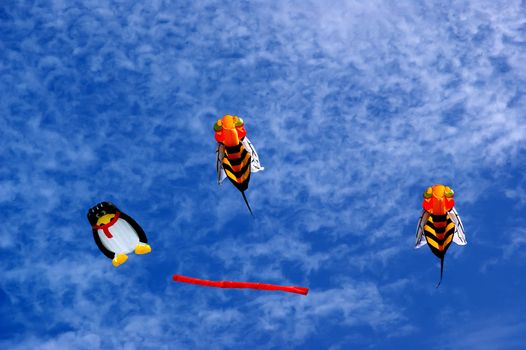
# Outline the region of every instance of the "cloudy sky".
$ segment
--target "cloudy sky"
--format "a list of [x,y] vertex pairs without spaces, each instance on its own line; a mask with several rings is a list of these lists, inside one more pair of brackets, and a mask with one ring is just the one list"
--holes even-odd
[[[5,349],[275,349],[286,348],[319,349],[521,349],[526,342],[526,282],[524,278],[526,232],[523,222],[526,206],[526,1],[493,1],[299,1],[102,1],[26,0],[0,3],[0,234],[0,348]],[[451,246],[445,261],[444,281],[438,290],[439,260],[426,248],[414,250],[414,235],[425,188],[439,182],[455,189],[456,207],[465,224],[468,246]],[[266,169],[252,177],[247,195],[256,217],[251,218],[238,191],[228,183],[220,187],[216,183],[213,123],[224,114],[240,115]],[[110,200],[144,226],[153,250],[148,256],[132,256],[118,269],[96,248],[86,216],[87,209],[101,200]],[[171,282],[174,273],[209,279],[255,281],[309,287],[309,296],[275,292],[211,289]]]

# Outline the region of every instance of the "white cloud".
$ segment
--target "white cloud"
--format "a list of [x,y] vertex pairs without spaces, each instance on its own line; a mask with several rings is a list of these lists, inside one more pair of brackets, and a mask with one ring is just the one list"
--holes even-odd
[[485,350],[494,349],[522,349],[523,345],[522,335],[526,329],[526,323],[514,320],[508,320],[502,317],[493,317],[489,319],[481,319],[467,323],[463,323],[461,327],[453,327],[446,336],[440,338],[440,345],[434,347],[437,349],[446,349],[450,350],[459,349],[473,348]]

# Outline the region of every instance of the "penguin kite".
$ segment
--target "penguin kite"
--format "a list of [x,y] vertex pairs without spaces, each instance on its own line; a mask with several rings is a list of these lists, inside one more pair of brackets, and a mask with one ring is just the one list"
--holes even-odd
[[92,227],[93,236],[96,243],[101,252],[107,257],[112,260],[112,264],[116,267],[124,263],[128,258],[127,254],[134,252],[137,254],[146,254],[151,252],[151,247],[147,244],[148,240],[144,231],[135,220],[120,210],[112,202],[102,202],[89,209],[87,216],[89,222]]
[[225,115],[223,118],[218,120],[214,125],[215,138],[218,143],[217,150],[216,168],[218,179],[218,184],[222,183],[227,176],[234,186],[241,192],[245,202],[251,214],[253,214],[244,192],[247,190],[251,174],[264,169],[260,163],[258,155],[253,145],[246,136],[247,133],[245,129],[243,120],[237,116]]

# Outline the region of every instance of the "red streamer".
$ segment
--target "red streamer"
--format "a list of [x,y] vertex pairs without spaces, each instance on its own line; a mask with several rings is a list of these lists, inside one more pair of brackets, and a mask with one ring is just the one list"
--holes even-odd
[[214,281],[206,280],[184,276],[175,274],[177,275],[173,275],[173,280],[177,282],[192,284],[210,287],[223,288],[245,288],[261,290],[273,290],[305,295],[309,292],[308,288],[293,286],[282,286],[270,284],[262,283],[247,282],[225,281]]

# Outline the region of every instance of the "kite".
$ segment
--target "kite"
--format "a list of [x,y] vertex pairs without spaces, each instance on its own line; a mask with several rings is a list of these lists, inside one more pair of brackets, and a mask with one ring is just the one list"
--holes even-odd
[[467,244],[463,225],[459,215],[454,206],[454,191],[449,187],[441,184],[437,184],[427,188],[423,195],[424,199],[422,204],[423,210],[418,223],[416,235],[416,243],[415,248],[419,248],[427,244],[435,255],[439,258],[441,262],[440,280],[437,286],[437,289],[442,280],[443,272],[444,258],[447,250],[452,242],[462,246]]
[[253,145],[246,136],[246,132],[243,120],[237,116],[225,115],[223,118],[218,120],[214,125],[215,138],[218,143],[216,151],[217,154],[216,163],[217,176],[218,184],[221,184],[227,177],[237,189],[241,192],[248,209],[253,216],[252,211],[244,192],[247,190],[251,174],[265,169],[260,164],[259,157]]
[[308,288],[293,286],[283,286],[271,284],[261,283],[247,282],[225,281],[213,281],[183,276],[176,274],[172,277],[174,281],[178,282],[211,287],[232,289],[233,288],[246,289],[267,290],[280,291],[305,295],[307,295],[309,290]]
[[126,255],[134,251],[137,254],[146,254],[151,252],[151,248],[148,242],[146,235],[143,229],[138,225],[136,221],[120,210],[112,202],[102,202],[89,209],[87,216],[88,220],[92,227],[93,236],[96,243],[101,252],[107,257],[112,260],[112,264],[116,267],[124,263],[129,257]]

